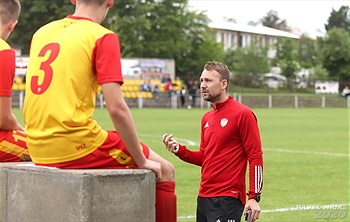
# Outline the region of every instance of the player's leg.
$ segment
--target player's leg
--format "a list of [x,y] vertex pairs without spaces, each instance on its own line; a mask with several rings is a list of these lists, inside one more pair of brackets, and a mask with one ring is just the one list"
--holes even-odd
[[177,208],[175,190],[175,171],[173,165],[169,162],[150,149],[149,150],[149,159],[157,162],[161,164],[162,175],[161,179],[157,181],[156,186],[156,221],[159,222],[167,221],[168,222],[173,222],[177,221]]
[[0,131],[0,138],[3,138],[0,142],[0,162],[14,162],[25,161],[29,161],[31,160],[29,154],[26,144],[26,138],[25,133],[17,130],[11,131],[13,130],[9,131]]
[[167,181],[171,181],[174,182],[175,180],[175,172],[174,167],[170,162],[166,160],[156,153],[153,150],[149,149],[149,159],[153,161],[157,162],[161,164],[162,176],[157,182]]

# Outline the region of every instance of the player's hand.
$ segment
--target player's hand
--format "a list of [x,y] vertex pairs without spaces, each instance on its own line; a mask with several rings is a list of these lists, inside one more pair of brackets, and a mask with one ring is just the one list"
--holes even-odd
[[251,208],[252,213],[251,211],[251,220],[248,222],[253,222],[258,219],[259,219],[260,212],[261,210],[259,205],[257,201],[253,199],[249,199],[244,208],[243,214],[244,218],[247,212],[249,208],[250,210]]
[[174,139],[173,138],[173,134],[168,135],[167,133],[163,134],[162,139],[162,140],[167,150],[173,153],[177,153],[179,149],[180,144]]
[[156,173],[157,180],[160,180],[162,176],[161,169],[161,164],[157,162],[147,159],[146,160],[142,166],[137,166],[142,169],[147,169],[151,170]]

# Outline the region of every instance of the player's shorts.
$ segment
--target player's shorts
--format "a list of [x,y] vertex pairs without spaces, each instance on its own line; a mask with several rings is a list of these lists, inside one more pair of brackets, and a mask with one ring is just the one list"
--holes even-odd
[[[35,164],[42,166],[48,166],[66,169],[101,169],[124,168],[138,168],[123,142],[122,141],[119,135],[116,131],[108,131],[107,130],[108,134],[107,138],[103,144],[93,152],[81,158],[74,160],[66,162],[50,164]],[[144,143],[140,142],[140,148],[147,159],[149,158],[149,149]]]
[[241,221],[241,219],[243,212],[244,206],[239,199],[231,197],[225,196],[220,197],[215,197],[211,198],[197,197],[197,213],[196,218],[197,218],[196,222],[217,221],[225,222],[228,221],[233,221],[237,222]]
[[28,155],[29,157],[29,153],[26,144],[26,137],[24,132],[16,130],[11,131],[7,130],[0,130],[0,162],[16,162],[25,161],[25,159],[24,155]]

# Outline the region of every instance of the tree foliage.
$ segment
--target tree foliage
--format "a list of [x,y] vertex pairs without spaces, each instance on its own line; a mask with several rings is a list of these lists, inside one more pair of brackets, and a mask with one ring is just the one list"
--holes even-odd
[[[177,74],[184,77],[188,75],[193,75],[202,69],[204,58],[200,59],[203,54],[218,55],[219,59],[223,52],[222,48],[210,38],[210,32],[207,25],[209,21],[206,15],[202,13],[193,12],[188,9],[188,0],[168,1],[162,1],[148,0],[144,1],[134,0],[118,1],[110,14],[114,18],[110,23],[110,28],[115,31],[119,36],[121,44],[122,56],[127,57],[167,58],[173,58],[176,62],[176,70]],[[209,47],[203,47],[205,45]]]
[[32,0],[31,1],[25,0],[20,0],[21,6],[21,12],[18,23],[15,30],[11,35],[9,39],[10,44],[16,43],[22,46],[23,54],[28,54],[29,51],[30,41],[35,31],[42,26],[54,20],[59,19],[65,17],[69,14],[72,14],[74,10],[74,6],[68,1],[54,1]]
[[285,76],[287,79],[287,86],[289,90],[293,91],[294,89],[294,81],[296,78],[296,74],[300,69],[300,65],[298,61],[297,60],[297,45],[294,41],[293,39],[287,38],[279,38],[275,46],[276,48],[276,55],[274,59],[276,64],[281,68],[281,74]]
[[[183,76],[199,74],[206,60],[211,59],[221,60],[223,56],[224,52],[221,45],[216,43],[212,36],[212,32],[208,27],[209,19],[204,13],[195,11],[190,11],[188,5],[188,0],[121,0],[115,2],[102,25],[116,32],[120,40],[122,57],[155,58],[173,58],[176,62],[176,73]],[[19,24],[15,31],[11,36],[9,40],[10,44],[19,44],[23,46],[22,54],[28,54],[31,37],[37,29],[43,25],[55,20],[66,17],[69,14],[73,14],[75,6],[68,0],[52,1],[34,0],[30,1],[26,0],[20,0],[22,7]]]
[[285,30],[288,31],[289,29],[287,25],[287,21],[285,20],[280,19],[277,12],[273,10],[270,10],[265,17],[264,16],[261,20],[264,26],[272,28],[281,30]]
[[269,72],[270,68],[268,59],[267,54],[267,49],[268,48],[259,46],[255,41],[247,47],[243,48],[239,48],[235,51],[233,59],[233,69],[234,73],[238,76],[242,76],[246,75],[253,76],[258,76],[258,74],[261,74]]
[[343,29],[348,31],[349,32],[350,32],[349,28],[350,26],[350,22],[348,18],[347,19],[347,14],[349,10],[349,6],[341,6],[339,10],[337,11],[333,9],[328,19],[328,23],[326,25],[325,23],[325,28],[327,31],[327,32],[334,28],[334,27]]
[[324,67],[329,73],[329,77],[341,81],[350,81],[350,38],[348,33],[346,30],[338,28],[333,28],[329,30],[326,37],[318,39],[319,51],[319,56],[320,60]]
[[297,60],[302,68],[307,68],[305,69],[311,68],[317,65],[318,64],[317,55],[317,41],[308,37],[304,35],[302,35],[298,41],[298,52],[296,56]]

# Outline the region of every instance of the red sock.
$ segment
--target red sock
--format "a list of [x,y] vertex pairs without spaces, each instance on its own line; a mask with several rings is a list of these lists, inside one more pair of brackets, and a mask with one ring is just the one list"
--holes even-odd
[[177,220],[177,207],[176,203],[175,186],[175,182],[167,181],[163,182],[156,183],[156,222],[176,222]]

